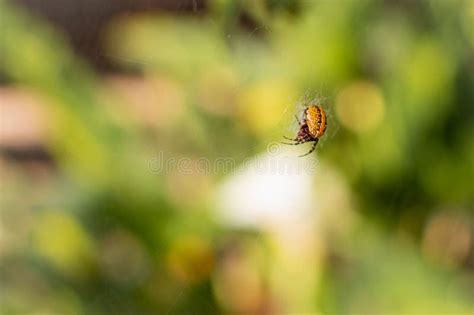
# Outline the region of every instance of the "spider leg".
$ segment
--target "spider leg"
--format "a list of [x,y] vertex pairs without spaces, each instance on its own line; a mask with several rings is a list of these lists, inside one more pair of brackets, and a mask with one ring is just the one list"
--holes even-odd
[[318,138],[317,137],[314,141],[314,143],[311,149],[310,150],[310,151],[305,154],[299,156],[299,157],[303,157],[308,155],[312,153],[315,149],[318,142]]
[[299,125],[301,125],[301,123],[297,115],[295,115],[295,118]]
[[297,145],[302,144],[308,141],[300,139],[293,139],[283,136],[284,138],[295,142],[291,143],[285,142],[280,142],[281,144],[292,145]]
[[280,142],[281,144],[290,145],[299,145],[303,143],[301,142],[290,143],[284,142]]

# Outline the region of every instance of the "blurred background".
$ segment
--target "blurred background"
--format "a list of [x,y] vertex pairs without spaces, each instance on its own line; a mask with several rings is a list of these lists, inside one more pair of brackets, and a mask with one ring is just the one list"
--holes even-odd
[[[474,314],[474,2],[469,0],[398,1],[208,0],[66,0],[0,0],[1,35],[0,40],[0,313],[46,315],[125,314]],[[321,103],[329,115],[328,129],[313,155],[297,158],[311,146],[279,146],[282,136],[294,136],[298,126],[294,119],[311,99]]]

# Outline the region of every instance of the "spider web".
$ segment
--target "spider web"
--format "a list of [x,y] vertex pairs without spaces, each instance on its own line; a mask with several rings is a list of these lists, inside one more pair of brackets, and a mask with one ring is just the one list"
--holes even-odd
[[[329,103],[324,95],[323,90],[323,83],[315,89],[307,89],[297,102],[288,100],[284,109],[281,113],[276,128],[272,128],[273,131],[266,133],[265,137],[269,141],[258,141],[258,143],[249,147],[244,151],[233,157],[239,159],[245,157],[254,155],[266,149],[271,142],[279,142],[283,140],[283,135],[292,137],[298,131],[298,125],[294,119],[294,115],[301,116],[305,106],[312,102],[323,103],[323,106],[328,109],[330,124],[336,127],[332,119],[331,111],[328,107]],[[264,25],[257,25],[251,29],[247,28],[245,36],[245,40],[232,42],[231,55],[234,51],[238,51],[241,46],[245,45],[253,40],[259,41],[258,36],[266,37],[271,35],[272,29]],[[135,64],[145,68],[151,65],[141,60],[125,57],[108,52],[102,51],[101,55],[105,56],[112,61],[117,61],[122,64],[127,64],[131,65]],[[198,5],[197,1],[192,1],[192,12],[185,11],[185,6],[189,5],[189,1],[180,2],[183,7],[183,11],[174,12],[175,15],[179,15],[184,11],[189,18],[197,17],[200,13],[197,9]],[[323,146],[327,139],[334,137],[337,131],[337,128],[329,128],[327,133],[320,143],[319,147]],[[241,82],[247,81],[253,74],[243,71],[240,75]],[[209,141],[211,147],[211,151],[214,156],[220,151],[215,146],[216,141]],[[231,31],[223,35],[227,39],[232,41],[235,34]],[[211,22],[209,23],[218,24],[212,16],[205,17],[205,18]],[[240,60],[239,62],[247,63],[250,67],[252,60]],[[215,133],[211,133],[209,137],[216,137]],[[237,21],[236,27],[242,30]],[[235,93],[240,93],[238,89]],[[250,68],[245,65],[244,68]]]

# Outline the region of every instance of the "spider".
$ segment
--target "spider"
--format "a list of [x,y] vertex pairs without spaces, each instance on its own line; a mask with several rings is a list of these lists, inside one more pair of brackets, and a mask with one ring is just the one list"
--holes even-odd
[[283,144],[292,145],[297,145],[302,144],[308,142],[315,142],[309,152],[300,156],[301,157],[308,155],[314,151],[318,142],[320,137],[324,135],[327,125],[326,115],[322,107],[317,105],[310,105],[305,109],[303,117],[303,121],[300,121],[297,116],[295,116],[300,128],[296,138],[292,139],[284,136],[284,138],[295,142],[289,143],[282,142]]

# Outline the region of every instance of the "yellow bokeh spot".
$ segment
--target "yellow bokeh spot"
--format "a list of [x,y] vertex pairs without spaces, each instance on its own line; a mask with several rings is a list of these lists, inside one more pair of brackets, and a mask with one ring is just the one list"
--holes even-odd
[[255,134],[263,134],[277,127],[282,121],[284,116],[288,109],[293,110],[293,106],[295,98],[295,94],[290,85],[282,82],[263,82],[250,87],[239,96],[238,104],[243,121]]
[[85,231],[73,217],[64,213],[56,212],[48,212],[43,214],[39,217],[33,233],[32,239],[34,248],[38,254],[51,264],[63,272],[75,276],[81,276],[91,270],[93,259],[93,250],[92,243]]
[[351,84],[342,90],[338,95],[336,101],[336,113],[339,120],[343,126],[357,133],[363,133],[373,130],[379,126],[384,118],[385,108],[384,100],[379,88],[375,85],[369,82],[359,81]]

